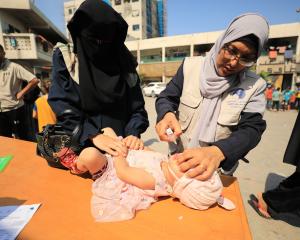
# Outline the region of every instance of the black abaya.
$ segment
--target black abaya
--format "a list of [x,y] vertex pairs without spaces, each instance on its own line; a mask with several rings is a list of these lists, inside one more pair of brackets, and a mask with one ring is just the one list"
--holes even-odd
[[274,189],[267,191],[263,193],[263,198],[271,210],[270,212],[272,216],[272,212],[279,213],[293,213],[300,214],[300,160],[300,116],[299,111],[291,136],[284,156],[284,162],[291,164],[296,166],[296,170],[293,174],[283,181]]

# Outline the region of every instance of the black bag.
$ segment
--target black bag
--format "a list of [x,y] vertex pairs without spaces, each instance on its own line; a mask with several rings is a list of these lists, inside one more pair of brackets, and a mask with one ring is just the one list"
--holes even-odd
[[67,134],[60,125],[56,124],[49,124],[44,127],[42,132],[41,132],[36,135],[37,141],[37,154],[41,156],[47,160],[48,165],[56,168],[67,169],[66,167],[61,164],[59,159],[56,155],[62,148],[66,147],[70,149],[75,152],[81,152],[82,148],[79,143],[79,138],[81,131],[81,125],[78,125],[74,130],[72,134]]

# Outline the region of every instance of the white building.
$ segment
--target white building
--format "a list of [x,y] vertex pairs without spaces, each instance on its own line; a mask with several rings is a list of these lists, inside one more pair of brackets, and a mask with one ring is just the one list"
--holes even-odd
[[20,0],[16,1],[8,0],[0,0],[0,43],[4,48],[7,58],[19,63],[30,70],[41,78],[49,78],[52,62],[52,55],[53,47],[58,41],[66,43],[67,39],[65,35],[55,27],[56,26],[40,12],[30,0]]
[[[112,6],[125,20],[128,24],[128,31],[127,40],[143,39],[164,36],[166,33],[166,0],[109,0],[105,1]],[[65,20],[66,26],[76,10],[84,0],[72,0],[64,3],[64,10]],[[68,34],[70,39],[69,32]]]
[[[205,55],[210,49],[222,31],[208,32],[148,39],[131,41],[127,41],[126,44],[129,49],[137,58],[139,65],[138,70],[141,76],[147,81],[152,81],[154,80],[167,82],[170,78],[174,76],[183,59],[188,56]],[[263,71],[270,73],[270,78],[276,87],[284,89],[289,86],[294,87],[296,82],[300,84],[300,23],[290,23],[270,26],[270,33],[267,49],[258,60],[255,71],[259,74]]]

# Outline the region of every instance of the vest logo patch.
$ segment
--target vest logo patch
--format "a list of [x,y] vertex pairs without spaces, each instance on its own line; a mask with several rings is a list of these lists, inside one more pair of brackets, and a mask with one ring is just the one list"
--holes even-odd
[[245,95],[245,90],[242,88],[237,88],[233,90],[230,94],[230,95],[234,96],[232,95],[237,95],[239,98],[240,99],[244,98],[246,94]]

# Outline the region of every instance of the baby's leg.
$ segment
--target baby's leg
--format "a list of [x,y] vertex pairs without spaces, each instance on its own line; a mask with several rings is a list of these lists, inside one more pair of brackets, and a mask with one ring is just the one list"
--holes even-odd
[[93,147],[90,147],[83,149],[79,156],[78,160],[76,162],[78,170],[85,172],[88,171],[93,175],[97,173],[102,170],[105,166],[107,162],[107,160],[104,154],[103,154],[97,149]]

